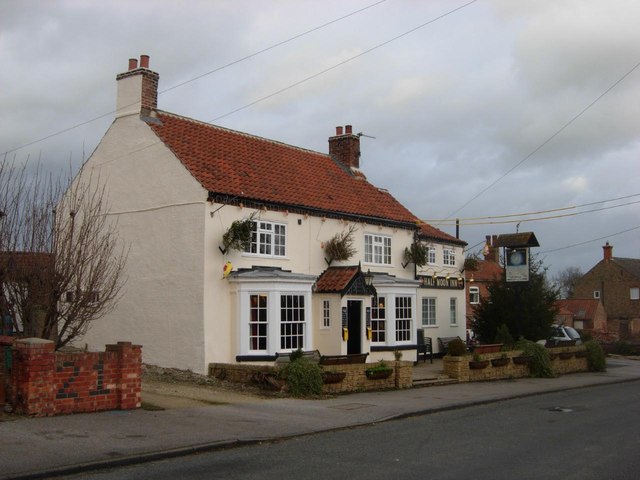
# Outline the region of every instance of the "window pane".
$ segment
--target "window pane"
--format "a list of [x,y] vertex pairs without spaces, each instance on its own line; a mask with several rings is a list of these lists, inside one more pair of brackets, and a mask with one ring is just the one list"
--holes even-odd
[[257,294],[255,295],[250,295],[249,302],[250,311],[249,322],[249,348],[252,350],[263,351],[267,349],[267,296],[264,294]]

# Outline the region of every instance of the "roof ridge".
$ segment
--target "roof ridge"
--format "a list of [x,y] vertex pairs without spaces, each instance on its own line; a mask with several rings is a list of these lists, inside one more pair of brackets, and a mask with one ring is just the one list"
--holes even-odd
[[260,136],[251,134],[237,130],[210,123],[182,115],[158,109],[157,113],[170,116],[207,127],[216,129],[241,136],[267,142],[269,143],[286,147],[300,151],[314,154],[330,158],[329,154],[297,146]]

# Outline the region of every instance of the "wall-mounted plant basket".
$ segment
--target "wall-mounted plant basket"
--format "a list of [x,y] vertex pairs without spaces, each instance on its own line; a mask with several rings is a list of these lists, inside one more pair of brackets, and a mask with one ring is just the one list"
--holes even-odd
[[513,363],[517,365],[527,365],[532,363],[533,361],[533,357],[531,356],[518,356],[512,358]]
[[348,230],[335,235],[324,244],[325,256],[325,262],[330,266],[333,261],[348,261],[357,251],[354,245],[354,233],[357,228],[355,225],[351,225]]
[[346,376],[346,372],[332,372],[326,371],[322,373],[323,383],[326,384],[340,383],[345,377]]
[[576,351],[575,353],[575,357],[578,358],[585,358],[588,356],[588,352],[586,350],[582,350],[580,351]]
[[495,353],[500,352],[501,348],[502,348],[503,344],[486,344],[482,345],[483,344],[474,346],[473,351],[474,354],[478,354]]
[[469,364],[469,368],[473,370],[483,369],[489,366],[489,362],[490,364],[489,360],[480,360],[478,361],[470,361]]
[[506,366],[510,361],[511,360],[507,357],[503,357],[505,358],[499,358],[493,359],[492,358],[491,363],[493,367],[497,367]]
[[569,359],[573,358],[574,354],[574,352],[560,352],[559,355],[560,359],[566,360]]
[[381,379],[385,379],[389,377],[393,373],[393,369],[391,368],[390,368],[382,370],[378,369],[371,369],[365,370],[365,373],[368,379],[373,380]]

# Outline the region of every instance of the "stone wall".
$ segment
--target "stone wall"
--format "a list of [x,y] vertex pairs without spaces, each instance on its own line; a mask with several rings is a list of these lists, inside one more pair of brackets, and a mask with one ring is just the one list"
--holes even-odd
[[[486,368],[474,369],[470,367],[470,363],[473,359],[471,355],[457,357],[447,356],[443,357],[444,374],[461,382],[495,380],[528,377],[530,373],[528,364],[517,364],[517,358],[523,353],[520,351],[509,351],[509,352],[482,354],[482,359],[488,361]],[[551,358],[551,365],[554,375],[562,375],[568,373],[584,372],[588,371],[587,359],[580,353],[576,356],[576,352],[583,352],[587,350],[582,346],[547,348]],[[507,360],[506,365],[494,365],[493,363],[501,363],[504,354]]]
[[[334,373],[345,373],[344,377],[341,381],[334,383],[324,383],[322,393],[331,394],[358,391],[377,390],[401,388],[412,388],[413,363],[406,361],[390,361],[386,363],[394,370],[389,377],[382,379],[368,379],[365,373],[366,369],[373,367],[376,363],[368,363],[322,366],[322,371]],[[209,365],[209,375],[216,378],[238,383],[251,383],[255,373],[270,374],[275,375],[278,370],[275,366],[266,365],[224,364],[216,363]]]
[[41,416],[118,409],[133,409],[140,406],[141,384],[141,347],[132,345],[128,342],[119,342],[115,345],[106,345],[106,352],[55,352],[54,342],[35,338],[15,340],[12,349],[12,363],[9,375],[9,386],[6,399],[16,413]]

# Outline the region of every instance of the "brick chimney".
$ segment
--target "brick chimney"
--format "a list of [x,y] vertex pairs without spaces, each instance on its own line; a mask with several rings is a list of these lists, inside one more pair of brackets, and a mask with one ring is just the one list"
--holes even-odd
[[128,71],[118,74],[116,78],[117,84],[116,118],[134,114],[139,114],[143,116],[149,116],[152,110],[157,109],[157,98],[159,74],[149,69],[149,55],[141,55],[139,67],[137,59],[129,59],[128,66]]
[[495,263],[499,263],[499,247],[494,246],[497,240],[497,235],[490,236],[486,234],[486,242],[485,246],[483,250],[484,259]]
[[609,242],[606,242],[605,246],[601,247],[603,248],[603,257],[605,261],[611,260],[612,258],[612,254],[613,246],[610,245]]
[[334,160],[338,161],[349,168],[359,169],[360,149],[360,140],[359,136],[352,133],[352,125],[346,125],[343,133],[343,127],[341,126],[336,127],[336,136],[330,137],[329,140],[329,154]]

